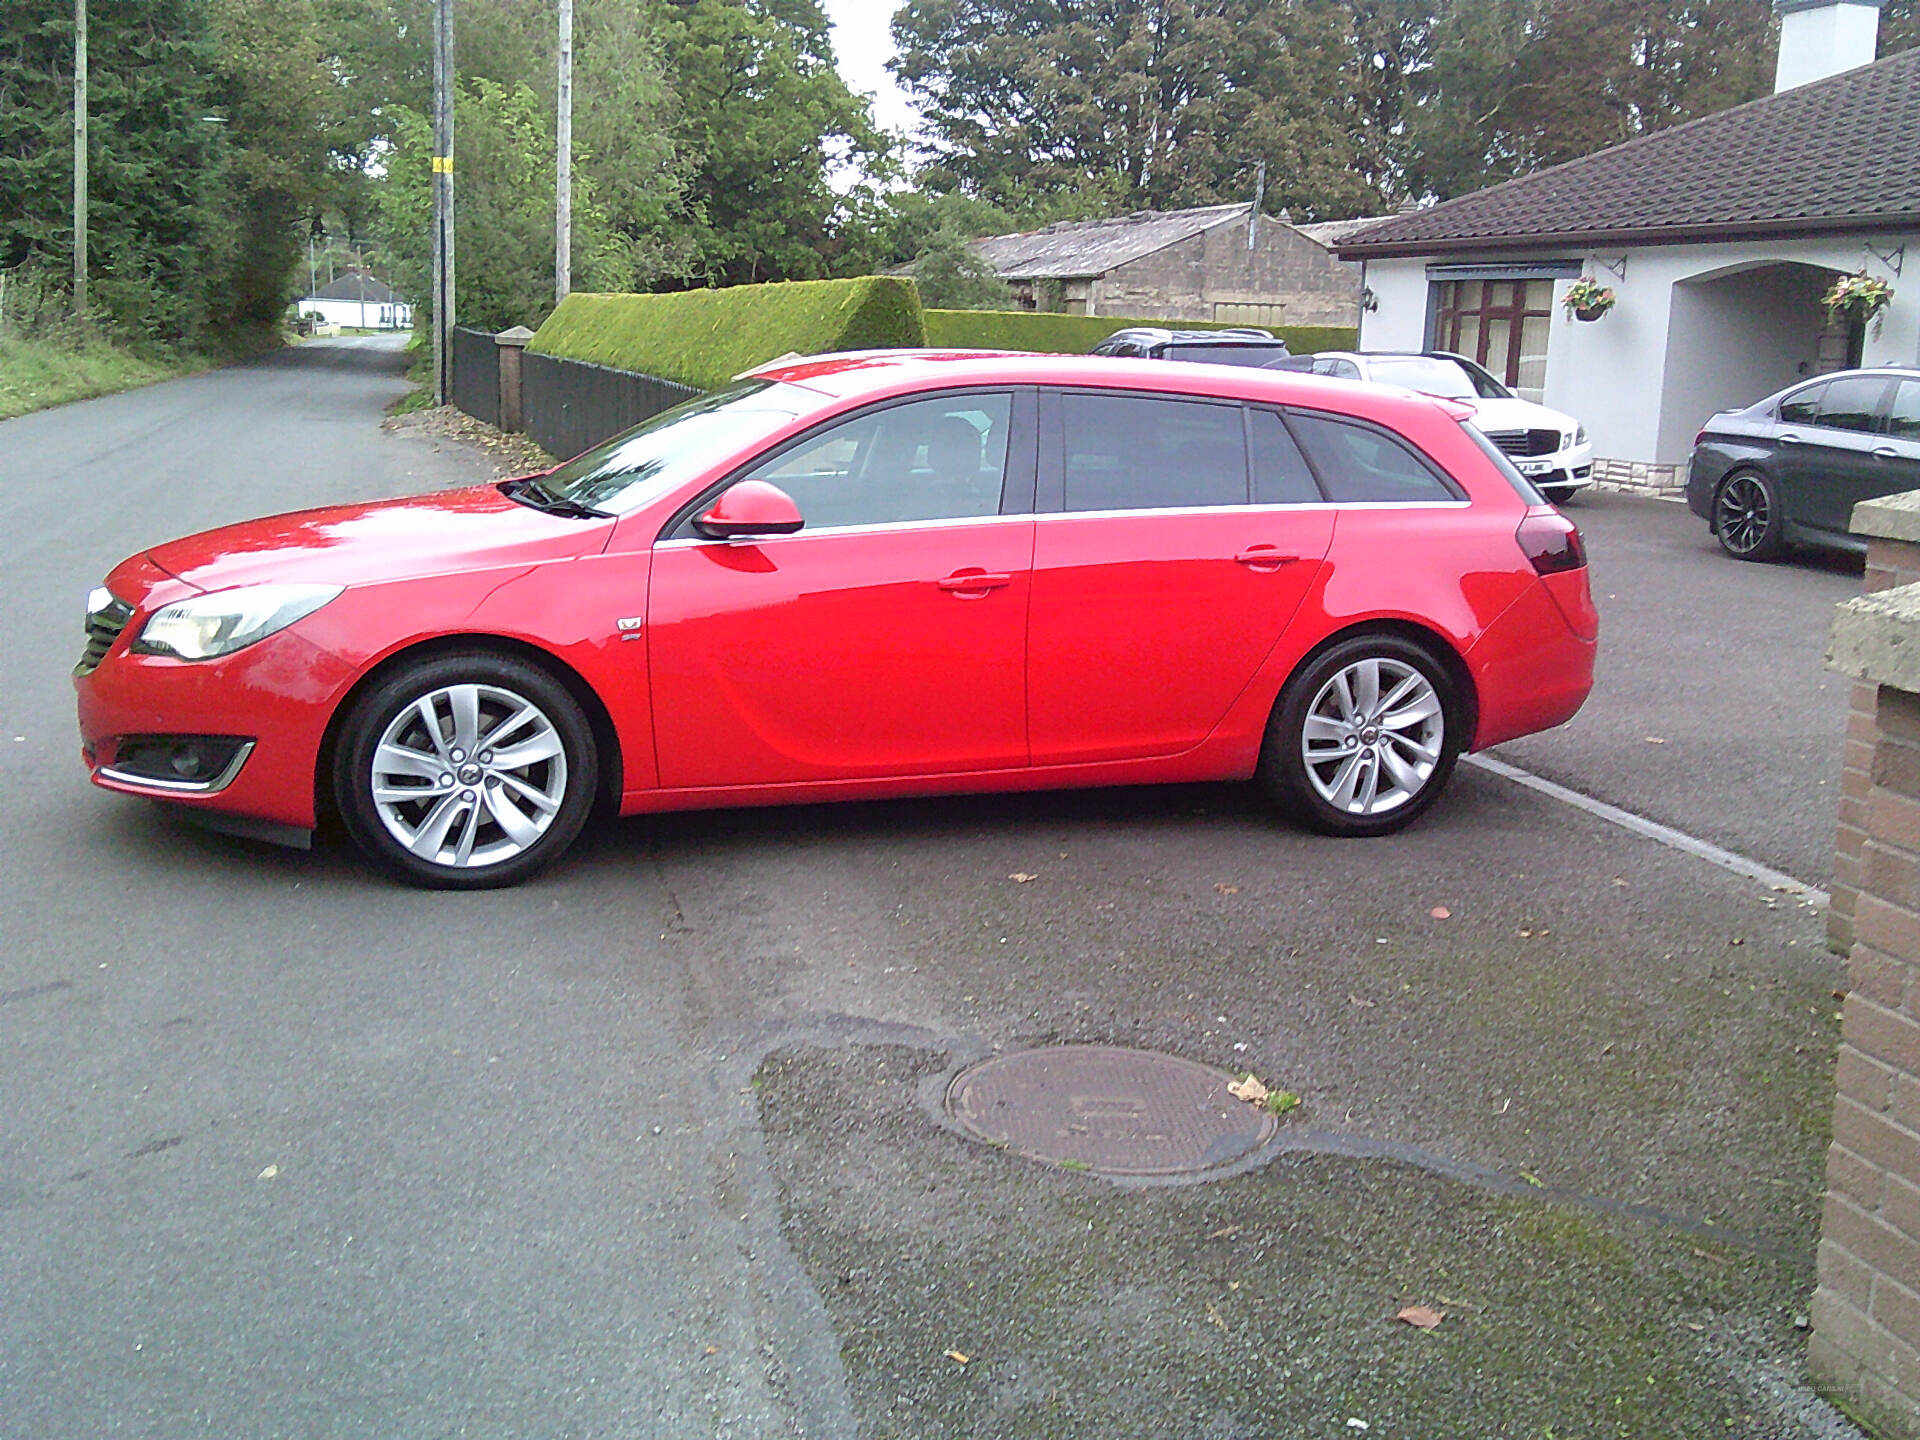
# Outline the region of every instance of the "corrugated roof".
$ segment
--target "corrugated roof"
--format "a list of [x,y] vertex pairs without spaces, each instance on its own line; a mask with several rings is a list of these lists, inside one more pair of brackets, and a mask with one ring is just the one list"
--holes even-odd
[[1658,243],[1823,231],[1884,229],[1920,221],[1920,50],[1912,50],[1419,211],[1394,217],[1333,244],[1343,259],[1416,255],[1541,243]]
[[1246,202],[1167,212],[1141,211],[1113,219],[1058,223],[1036,231],[978,239],[970,244],[1006,280],[1082,278],[1100,275],[1236,218],[1244,222],[1250,207]]
[[386,283],[366,272],[349,271],[315,290],[308,299],[363,302],[374,304],[391,304],[399,298]]

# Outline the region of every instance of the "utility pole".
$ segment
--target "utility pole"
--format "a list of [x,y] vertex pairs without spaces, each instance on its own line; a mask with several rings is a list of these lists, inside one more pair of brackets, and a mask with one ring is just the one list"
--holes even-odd
[[434,355],[436,404],[446,405],[452,392],[452,330],[454,321],[455,271],[453,166],[454,120],[453,0],[435,0],[434,13],[432,194],[434,231],[433,260]]
[[75,0],[74,88],[74,253],[73,303],[75,320],[83,322],[87,319],[88,237],[88,109],[87,86],[88,72],[86,0]]
[[568,295],[571,285],[571,232],[572,208],[571,163],[573,56],[573,0],[558,0],[558,114],[557,119],[555,296],[556,305]]
[[1250,252],[1256,248],[1258,222],[1264,197],[1267,170],[1266,161],[1263,159],[1258,162],[1256,183],[1253,201],[1250,209],[1247,245]]

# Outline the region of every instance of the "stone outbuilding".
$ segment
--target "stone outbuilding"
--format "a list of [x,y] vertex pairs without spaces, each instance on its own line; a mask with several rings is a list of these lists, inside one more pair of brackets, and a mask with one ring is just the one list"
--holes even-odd
[[[1593,437],[1597,481],[1670,494],[1682,487],[1693,438],[1708,416],[1752,403],[1808,375],[1846,367],[1920,361],[1920,273],[1907,280],[1904,265],[1920,261],[1920,50],[1873,62],[1880,0],[1780,0],[1782,41],[1774,95],[1347,235],[1333,243],[1342,258],[1364,264],[1368,306],[1360,336],[1365,349],[1449,349],[1470,355],[1525,396],[1578,416]],[[1892,301],[1871,321],[1829,314],[1822,300],[1838,277],[1859,274],[1893,287]],[[1591,322],[1572,316],[1564,303],[1573,282],[1586,276],[1615,292],[1614,308]]]
[[1364,220],[1300,226],[1283,217],[1253,216],[1250,203],[1238,203],[1167,212],[1141,211],[1113,219],[1057,223],[1035,231],[978,239],[971,246],[1009,285],[1018,307],[1081,314],[1258,325],[1355,325],[1358,319],[1361,283],[1360,265],[1339,261],[1328,247],[1335,237],[1373,222]]

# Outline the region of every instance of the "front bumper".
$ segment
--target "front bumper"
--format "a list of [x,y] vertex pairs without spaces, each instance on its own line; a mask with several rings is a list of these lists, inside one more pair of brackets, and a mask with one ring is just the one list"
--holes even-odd
[[[300,637],[295,626],[224,658],[195,662],[127,653],[127,645],[149,613],[144,605],[91,671],[83,667],[74,676],[83,757],[93,783],[104,789],[161,800],[214,815],[244,818],[284,830],[312,830],[316,820],[316,773],[329,715],[354,676],[346,663]],[[173,779],[153,756],[197,738],[224,745],[214,764]]]
[[1571,447],[1547,456],[1516,458],[1513,462],[1520,471],[1537,486],[1556,489],[1572,489],[1583,488],[1593,483],[1593,446],[1589,443]]

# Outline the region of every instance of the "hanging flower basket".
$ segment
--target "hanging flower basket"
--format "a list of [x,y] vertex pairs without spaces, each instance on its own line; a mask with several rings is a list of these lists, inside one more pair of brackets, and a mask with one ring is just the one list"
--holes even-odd
[[1570,286],[1562,302],[1569,315],[1578,320],[1588,322],[1598,320],[1614,307],[1617,296],[1611,288],[1603,286],[1591,276],[1582,276]]
[[1865,323],[1878,317],[1891,301],[1895,292],[1888,281],[1862,273],[1838,277],[1822,300],[1831,318]]

